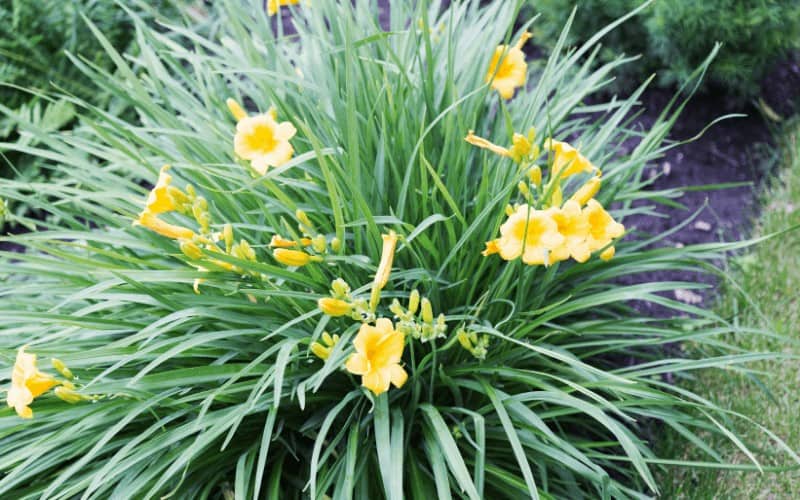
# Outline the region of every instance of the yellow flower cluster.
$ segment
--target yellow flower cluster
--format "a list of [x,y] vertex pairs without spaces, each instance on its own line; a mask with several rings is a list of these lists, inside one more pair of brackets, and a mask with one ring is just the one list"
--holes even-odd
[[27,419],[33,418],[33,412],[30,406],[34,400],[55,387],[54,394],[64,401],[70,403],[75,403],[86,400],[96,399],[95,397],[84,395],[76,391],[75,385],[70,381],[73,377],[71,372],[60,360],[52,358],[53,365],[65,379],[61,380],[52,375],[40,371],[37,367],[36,355],[25,352],[27,346],[23,346],[18,350],[16,360],[12,370],[11,385],[7,393],[7,405],[15,410],[20,417]]
[[[210,228],[211,218],[205,198],[198,196],[191,185],[187,185],[184,191],[171,185],[172,176],[167,173],[170,167],[166,164],[161,170],[156,184],[150,192],[143,210],[133,224],[143,226],[161,235],[178,241],[179,247],[183,254],[193,261],[203,261],[203,265],[195,264],[198,270],[206,272],[208,264],[220,269],[260,277],[260,274],[246,271],[238,266],[213,257],[213,254],[224,254],[243,260],[256,262],[256,255],[250,244],[244,239],[234,243],[233,229],[230,224],[225,224],[221,233],[213,233]],[[194,219],[200,228],[198,232],[183,226],[168,223],[157,216],[174,212]],[[203,279],[196,279],[194,285],[195,292],[199,294],[199,286]],[[224,250],[217,245],[221,239],[224,243]]]
[[[529,166],[527,172],[527,181],[520,181],[519,190],[527,202],[509,208],[507,220],[501,225],[499,238],[487,242],[483,255],[499,254],[503,260],[514,260],[520,258],[527,265],[550,265],[571,258],[581,263],[586,262],[594,251],[602,250],[600,258],[608,261],[616,252],[612,242],[624,234],[625,228],[612,217],[594,197],[598,193],[602,183],[600,170],[570,144],[549,138],[543,144],[549,158],[549,174],[547,183],[542,183],[542,169],[537,165]],[[476,136],[471,130],[465,139],[469,143],[504,157],[508,157],[524,166],[536,161],[540,153],[539,148],[532,144],[535,139],[535,133],[532,129],[526,137],[515,133],[512,148],[502,147]],[[581,174],[593,174],[567,201],[563,202],[563,186],[572,177]]]

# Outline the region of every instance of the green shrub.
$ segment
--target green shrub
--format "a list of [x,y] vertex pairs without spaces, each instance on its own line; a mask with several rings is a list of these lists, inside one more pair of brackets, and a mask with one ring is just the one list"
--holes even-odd
[[[104,107],[110,95],[97,86],[70,60],[70,56],[79,58],[83,63],[109,70],[113,65],[102,46],[86,27],[83,16],[89,19],[102,30],[111,45],[122,52],[133,42],[134,28],[130,18],[117,2],[96,0],[10,0],[0,4],[0,107],[0,142],[18,142],[26,147],[37,143],[36,135],[19,128],[20,122],[33,124],[34,128],[46,132],[75,125],[75,111],[67,96],[72,96],[98,106]],[[10,153],[8,147],[0,145],[0,151],[4,156],[0,161],[0,176],[18,176],[23,179],[30,180],[46,177],[46,173],[40,171],[41,163],[28,155]],[[136,10],[149,21],[159,13],[165,15],[175,14],[170,0],[160,0],[146,5],[138,0],[126,0],[123,5]]]
[[[723,45],[719,55],[711,67],[707,81],[729,91],[733,96],[746,97],[757,95],[760,83],[772,66],[789,51],[800,47],[800,8],[795,0],[658,0],[606,40],[607,47],[602,54],[607,61],[621,53],[629,55],[643,54],[642,63],[637,65],[638,76],[654,71],[658,73],[660,84],[669,85],[684,81],[703,60],[718,41]],[[585,41],[593,33],[618,17],[642,4],[642,0],[579,1],[572,38],[576,42]],[[543,40],[553,40],[576,3],[572,0],[542,0],[534,5],[542,14]]]
[[[130,124],[94,107],[83,111],[94,135],[46,134],[43,148],[27,150],[70,176],[58,183],[1,181],[0,198],[31,203],[57,217],[40,224],[44,230],[12,238],[29,250],[0,259],[0,376],[8,378],[20,347],[40,356],[38,383],[32,421],[19,418],[22,373],[12,376],[14,408],[0,409],[0,496],[16,498],[153,498],[171,494],[178,498],[402,498],[499,497],[636,498],[657,488],[650,468],[663,463],[650,451],[649,425],[670,425],[702,450],[707,434],[726,435],[732,416],[661,378],[709,366],[737,370],[741,362],[772,357],[729,350],[723,337],[738,328],[712,313],[662,296],[678,288],[698,289],[698,283],[619,284],[618,277],[668,269],[707,271],[729,246],[720,244],[650,250],[632,234],[608,262],[595,255],[582,264],[566,260],[547,267],[480,253],[491,249],[510,204],[526,201],[536,207],[538,234],[530,217],[531,238],[556,249],[555,214],[563,214],[554,183],[536,180],[535,159],[551,179],[554,169],[581,169],[562,186],[565,201],[584,182],[594,186],[600,178],[587,159],[602,168],[602,187],[595,197],[619,220],[681,195],[675,190],[648,192],[643,167],[663,154],[678,102],[648,131],[630,128],[628,120],[642,89],[625,99],[583,107],[583,99],[602,88],[621,62],[592,69],[588,46],[568,55],[558,46],[544,68],[533,72],[498,71],[495,78],[527,75],[531,85],[506,102],[484,83],[495,46],[524,38],[511,30],[517,14],[505,1],[481,8],[478,0],[455,3],[439,14],[440,2],[396,2],[390,32],[381,32],[373,1],[299,3],[297,35],[275,34],[260,2],[226,2],[208,36],[177,27],[165,35],[136,22],[141,50],[135,59],[113,54],[115,74],[84,66],[96,84],[136,109],[141,123]],[[393,388],[377,396],[362,387],[353,342],[376,318],[395,321],[408,342],[401,346],[405,384],[391,356]],[[661,345],[691,340],[712,354],[700,360],[663,357]],[[580,144],[582,156],[560,165],[545,146],[547,136]],[[655,302],[675,312],[672,318],[644,318],[628,305],[634,299]],[[499,156],[467,143],[485,144],[468,131],[502,145],[515,144]],[[253,155],[255,146],[279,150],[270,169]],[[631,154],[619,155],[616,145],[635,136],[642,141]],[[280,138],[257,128],[275,126],[272,107],[280,124]],[[603,115],[593,124],[584,119],[589,110]],[[240,140],[258,129],[263,141]],[[252,120],[235,105],[229,98],[245,103]],[[85,153],[100,159],[99,165],[85,163]],[[537,136],[511,134],[535,127]]]

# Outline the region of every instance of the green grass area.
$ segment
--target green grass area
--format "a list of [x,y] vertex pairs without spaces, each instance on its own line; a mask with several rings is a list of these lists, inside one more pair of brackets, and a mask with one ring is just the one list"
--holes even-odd
[[[740,324],[768,329],[780,336],[772,338],[758,335],[734,337],[731,342],[744,350],[781,352],[791,355],[800,355],[800,240],[800,230],[793,230],[778,235],[758,245],[730,262],[731,284],[724,286],[718,308],[723,316],[732,318]],[[718,402],[721,406],[749,417],[773,431],[796,452],[800,452],[800,359],[787,359],[782,361],[765,363],[753,367],[757,378],[733,371],[717,370],[712,373],[704,372],[688,385],[699,394]],[[721,471],[712,469],[671,469],[663,476],[664,498],[718,498],[767,499],[800,498],[800,471],[764,472]],[[763,236],[780,232],[800,224],[800,122],[796,122],[784,132],[782,139],[783,169],[771,183],[763,198],[763,209],[754,231],[754,236]],[[777,466],[786,464],[786,455],[753,427],[743,423],[740,429],[742,438],[751,449],[760,451],[756,457],[763,466]],[[682,444],[669,435],[666,445],[674,458],[685,460],[709,460],[694,453],[686,453]],[[715,449],[728,449],[722,456],[727,461],[745,465],[753,463],[732,445],[716,444]]]

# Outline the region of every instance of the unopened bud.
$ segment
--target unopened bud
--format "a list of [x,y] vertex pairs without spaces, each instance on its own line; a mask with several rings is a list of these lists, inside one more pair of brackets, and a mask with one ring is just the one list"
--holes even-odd
[[530,182],[537,186],[541,185],[542,179],[542,171],[540,166],[534,165],[528,170],[527,174]]
[[329,297],[323,297],[318,300],[318,306],[323,313],[333,317],[337,317],[350,314],[352,310],[352,306],[350,303],[343,300]]
[[226,251],[229,252],[233,244],[233,229],[231,223],[226,223],[223,228],[222,235],[226,247]]
[[308,229],[312,228],[313,226],[306,212],[300,209],[296,209],[295,215],[299,222],[303,225]]
[[324,253],[327,248],[327,242],[325,236],[320,234],[316,236],[312,239],[311,244],[312,248],[318,253]]
[[73,379],[73,375],[71,371],[66,366],[62,361],[56,358],[51,358],[52,365],[61,375],[70,380]]
[[333,252],[338,253],[341,249],[342,245],[341,240],[337,237],[331,238],[330,245]]
[[411,315],[416,314],[418,310],[420,302],[420,295],[418,289],[413,289],[409,296],[408,310]]
[[347,297],[350,293],[351,289],[349,285],[346,281],[341,278],[337,278],[336,280],[332,281],[331,286],[332,295],[336,298],[343,298]]
[[421,303],[421,318],[424,322],[429,324],[433,322],[433,315],[432,306],[430,300],[426,298],[422,298]]
[[63,386],[59,386],[54,391],[55,395],[62,400],[70,404],[74,404],[91,399],[91,398],[81,394],[72,389]]
[[180,249],[185,255],[191,259],[196,260],[203,258],[203,253],[199,246],[192,241],[188,240],[183,240],[180,244]]

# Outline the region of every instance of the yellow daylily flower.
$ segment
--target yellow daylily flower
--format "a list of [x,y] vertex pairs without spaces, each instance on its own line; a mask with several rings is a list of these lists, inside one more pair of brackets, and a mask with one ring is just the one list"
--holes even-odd
[[328,297],[323,297],[318,300],[318,308],[325,314],[334,317],[338,317],[348,315],[352,312],[352,304],[344,300]]
[[154,215],[175,210],[176,206],[169,192],[170,184],[173,177],[166,172],[170,169],[170,165],[165,165],[160,169],[158,181],[155,186],[149,193],[144,210]]
[[563,179],[582,172],[592,173],[598,169],[576,149],[568,143],[548,138],[544,144],[545,151],[552,155],[551,179]]
[[561,209],[551,209],[552,218],[557,224],[559,233],[564,237],[564,243],[550,252],[550,262],[558,262],[572,258],[581,263],[586,262],[590,257],[591,253],[587,239],[587,235],[590,228],[587,214],[582,211],[581,206],[574,200],[568,200]]
[[289,141],[296,133],[296,128],[289,122],[277,122],[274,111],[250,117],[246,116],[237,122],[234,140],[234,150],[237,156],[250,162],[252,166],[259,174],[264,175],[269,167],[279,166],[289,161],[294,154],[294,150]]
[[531,265],[547,264],[547,253],[563,245],[565,238],[558,231],[558,227],[549,212],[537,210],[521,204],[500,228],[501,237],[496,240],[499,255],[505,260],[512,260],[521,257],[524,263]]
[[273,251],[273,255],[277,261],[284,265],[298,267],[306,265],[311,262],[318,262],[322,260],[322,258],[318,256],[313,256],[303,251],[279,248]]
[[268,0],[267,5],[267,11],[269,16],[273,16],[273,15],[277,14],[281,6],[293,5],[298,4],[301,0]]
[[58,384],[57,380],[52,376],[41,372],[36,367],[36,355],[25,352],[25,345],[18,350],[15,364],[12,370],[11,386],[7,394],[7,403],[9,407],[13,407],[20,417],[28,419],[33,418],[33,412],[29,406],[34,399]]
[[625,231],[624,225],[615,221],[609,213],[604,209],[600,203],[593,199],[588,201],[585,211],[589,225],[589,230],[587,234],[587,241],[591,252],[595,251],[607,246],[613,239],[621,237]]
[[532,36],[529,32],[525,32],[521,36],[519,41],[514,46],[500,45],[496,48],[490,63],[486,78],[486,82],[491,84],[491,88],[497,91],[503,99],[510,99],[514,96],[515,89],[524,85],[526,81],[527,73],[527,65],[522,47]]
[[378,396],[388,390],[391,384],[398,388],[402,387],[408,378],[406,371],[400,364],[404,348],[405,336],[401,331],[395,330],[392,321],[386,318],[379,318],[374,326],[363,323],[354,341],[355,352],[350,356],[345,364],[345,368],[351,373],[362,376],[362,385]]

